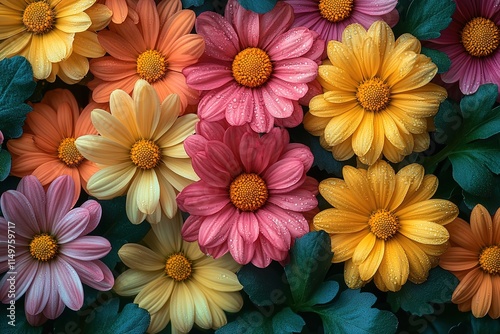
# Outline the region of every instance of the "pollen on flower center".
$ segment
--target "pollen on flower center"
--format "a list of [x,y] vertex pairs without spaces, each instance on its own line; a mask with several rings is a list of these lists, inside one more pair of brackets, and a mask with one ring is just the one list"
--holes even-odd
[[250,47],[239,52],[234,59],[232,63],[232,72],[233,76],[238,83],[244,86],[252,88],[258,87],[264,84],[269,79],[272,72],[272,64],[269,56],[263,49]]
[[380,209],[371,213],[368,223],[371,231],[376,237],[380,239],[387,240],[394,236],[398,230],[400,226],[399,219],[390,211],[384,209]]
[[467,23],[461,33],[461,41],[465,49],[471,56],[478,57],[483,57],[488,56],[494,52],[500,45],[500,28],[491,20],[481,17],[476,17]]
[[176,281],[183,281],[191,277],[192,271],[192,265],[190,261],[181,253],[175,253],[168,257],[165,267],[165,273],[170,277]]
[[491,246],[486,248],[481,251],[479,258],[479,263],[482,270],[488,273],[493,275],[500,274],[500,246]]
[[55,18],[55,14],[54,10],[50,7],[48,3],[44,1],[38,1],[30,4],[25,8],[22,19],[27,31],[36,34],[43,34],[48,32],[52,30],[54,26]]
[[389,86],[381,79],[377,77],[366,80],[359,85],[356,93],[356,97],[358,102],[365,110],[373,112],[378,112],[385,109],[389,105],[391,93]]
[[255,211],[264,205],[268,198],[268,190],[265,182],[259,175],[252,173],[244,173],[241,174],[233,180],[230,186],[230,199],[234,206],[243,211]]
[[159,146],[151,140],[141,139],[134,144],[131,149],[130,154],[131,159],[135,165],[143,169],[151,169],[157,166],[161,159],[161,152]]
[[349,17],[353,9],[354,4],[354,0],[320,0],[318,5],[320,12],[321,16],[331,22],[339,22]]
[[75,138],[68,137],[63,139],[60,143],[58,147],[58,158],[63,162],[69,167],[75,167],[79,165],[84,159],[84,158],[80,153],[77,148],[75,144]]
[[147,50],[139,55],[136,61],[137,67],[137,72],[141,78],[145,80],[149,83],[153,83],[161,79],[166,75],[167,69],[168,64],[165,58],[159,51],[155,50]]
[[29,245],[30,249],[30,253],[33,258],[40,261],[48,261],[55,257],[57,253],[58,247],[57,241],[51,236],[46,233],[44,233],[34,236]]

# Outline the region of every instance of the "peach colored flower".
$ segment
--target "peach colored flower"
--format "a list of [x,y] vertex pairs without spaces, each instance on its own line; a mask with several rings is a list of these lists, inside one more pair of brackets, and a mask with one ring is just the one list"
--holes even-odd
[[97,0],[97,2],[105,5],[112,10],[112,22],[118,24],[123,23],[127,17],[131,18],[134,23],[137,24],[139,20],[138,14],[135,9],[137,5],[137,0]]

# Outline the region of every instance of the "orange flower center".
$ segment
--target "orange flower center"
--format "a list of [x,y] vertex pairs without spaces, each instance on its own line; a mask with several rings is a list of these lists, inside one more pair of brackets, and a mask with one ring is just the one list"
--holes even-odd
[[252,88],[258,87],[264,84],[269,79],[272,72],[272,64],[269,56],[263,49],[250,47],[239,52],[234,59],[232,65],[232,72],[233,76],[238,83],[244,86]]
[[500,45],[500,28],[491,20],[481,17],[476,17],[467,23],[461,33],[461,41],[465,49],[471,56],[478,57],[483,57],[488,56],[494,52]]
[[380,239],[387,240],[393,237],[397,232],[400,226],[398,217],[391,212],[384,209],[380,209],[371,213],[368,223],[371,231],[376,237]]
[[265,182],[259,175],[252,173],[248,174],[246,173],[241,174],[233,180],[230,186],[230,199],[234,206],[243,211],[255,211],[264,205],[268,198],[268,190]]
[[319,0],[319,8],[321,16],[331,22],[339,22],[349,17],[353,9],[353,5],[354,1],[352,0]]
[[166,262],[165,269],[166,274],[173,279],[178,282],[183,281],[191,277],[192,271],[192,265],[190,261],[181,253],[176,253],[169,256]]
[[30,253],[33,258],[37,260],[46,262],[50,260],[56,256],[58,248],[58,244],[54,237],[51,236],[46,233],[43,233],[38,235],[34,236],[29,245],[30,249]]
[[134,144],[131,149],[130,153],[131,159],[135,165],[143,169],[151,169],[157,166],[161,159],[161,152],[159,146],[151,140],[141,139]]
[[381,79],[377,77],[373,77],[364,81],[359,85],[356,93],[356,97],[358,102],[365,110],[373,112],[378,112],[385,109],[389,105],[391,93],[389,86]]
[[50,7],[48,3],[44,1],[38,1],[29,4],[25,9],[23,15],[22,19],[27,31],[36,34],[44,34],[52,30],[54,26],[55,18],[55,14],[54,10]]
[[500,274],[500,246],[491,246],[486,248],[481,251],[479,258],[479,263],[482,270],[488,273],[493,275]]
[[139,55],[136,61],[137,67],[137,72],[141,78],[145,80],[149,83],[153,83],[165,77],[167,70],[168,63],[163,55],[159,51],[153,50],[147,50]]
[[76,167],[85,159],[80,153],[77,148],[75,144],[75,138],[70,137],[62,139],[58,147],[58,158],[63,162],[69,167]]

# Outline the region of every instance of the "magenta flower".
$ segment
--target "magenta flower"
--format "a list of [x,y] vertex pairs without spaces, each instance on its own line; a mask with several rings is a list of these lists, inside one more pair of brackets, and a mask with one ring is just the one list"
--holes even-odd
[[[184,211],[190,213],[182,228],[183,238],[188,241],[198,241],[202,251],[216,258],[220,257],[229,251],[234,259],[242,265],[250,262],[259,267],[267,267],[272,260],[284,261],[295,238],[302,236],[310,230],[303,213],[316,207],[317,181],[306,175],[313,162],[313,156],[308,147],[301,144],[290,144],[288,132],[284,129],[274,128],[268,133],[261,136],[251,130],[249,126],[230,127],[225,131],[223,123],[214,123],[210,125],[200,125],[198,134],[189,137],[185,142],[186,151],[192,159],[193,167],[201,180],[187,186],[177,197],[179,208]],[[207,139],[202,134],[210,134]]]
[[494,83],[500,86],[500,34],[500,4],[498,0],[479,0],[475,1],[456,1],[456,8],[450,24],[441,34],[440,38],[429,41],[430,46],[444,52],[449,56],[451,63],[449,70],[441,75],[442,80],[447,83],[459,82],[461,92],[467,95],[475,93],[480,85],[487,83]]
[[279,1],[270,13],[260,14],[246,10],[235,0],[229,0],[225,9],[225,17],[213,12],[204,12],[197,18],[195,26],[198,34],[205,38],[205,52],[198,63],[187,67],[183,70],[188,86],[201,91],[201,97],[198,107],[198,117],[208,121],[214,121],[225,118],[233,127],[249,123],[255,132],[268,132],[276,125],[293,128],[302,122],[303,112],[298,100],[304,97],[308,91],[308,85],[317,77],[317,71],[324,49],[324,41],[318,39],[318,34],[304,27],[290,28],[293,21],[293,9],[287,4]]
[[[9,293],[9,280],[14,274],[16,290],[15,300],[25,294],[25,311],[28,322],[36,327],[49,319],[55,319],[61,314],[66,306],[73,310],[79,310],[83,304],[83,290],[82,283],[101,291],[108,290],[114,285],[112,272],[99,259],[106,255],[111,249],[110,243],[104,238],[99,236],[86,236],[98,225],[101,215],[101,207],[95,200],[88,200],[78,208],[72,208],[72,201],[75,190],[72,178],[66,175],[56,178],[50,185],[46,193],[36,176],[26,176],[20,182],[16,190],[8,190],[1,196],[0,203],[4,217],[0,217],[0,272],[8,272],[0,282],[0,297],[3,303],[9,303],[12,297]],[[8,256],[8,249],[15,245],[15,258]],[[12,234],[14,238],[7,236]]]
[[342,34],[346,26],[353,23],[360,23],[366,30],[370,27],[372,23],[378,20],[383,20],[392,27],[398,22],[399,18],[398,10],[396,10],[397,0],[344,0],[340,1],[336,0],[283,0],[292,6],[295,16],[294,27],[303,26],[315,31],[327,42],[331,40],[341,40]]

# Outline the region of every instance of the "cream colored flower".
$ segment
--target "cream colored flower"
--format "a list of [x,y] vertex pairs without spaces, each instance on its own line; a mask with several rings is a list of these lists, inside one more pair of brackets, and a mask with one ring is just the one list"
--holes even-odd
[[79,137],[75,143],[79,151],[85,158],[98,164],[101,169],[90,178],[87,186],[90,194],[100,199],[108,199],[127,194],[126,210],[129,220],[136,225],[146,219],[151,223],[157,223],[160,219],[162,210],[168,217],[173,217],[177,210],[176,195],[188,184],[198,179],[191,165],[191,160],[185,152],[183,144],[184,140],[195,131],[195,125],[198,120],[197,115],[191,114],[179,117],[182,112],[179,96],[171,94],[161,104],[155,90],[144,80],[138,80],[131,97],[122,90],[115,90],[110,97],[110,113],[101,109],[94,109],[91,115],[92,123],[100,135],[90,135]]
[[164,216],[158,224],[152,225],[152,229],[144,239],[145,246],[137,244],[125,244],[118,253],[122,261],[130,268],[118,277],[115,282],[114,289],[119,295],[128,296],[137,295],[133,301],[146,310],[151,314],[151,321],[148,330],[149,334],[161,331],[171,321],[172,333],[188,333],[195,324],[205,329],[215,329],[224,325],[227,321],[224,311],[229,312],[238,312],[244,303],[239,292],[242,288],[235,273],[240,267],[228,254],[218,259],[209,258],[201,252],[196,242],[191,243],[183,241],[180,233],[182,222],[182,218],[179,212],[171,221]]

